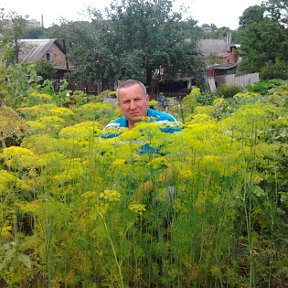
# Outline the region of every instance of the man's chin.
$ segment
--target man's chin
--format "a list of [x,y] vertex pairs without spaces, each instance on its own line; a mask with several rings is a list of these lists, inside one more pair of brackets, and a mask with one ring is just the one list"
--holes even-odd
[[131,119],[130,120],[134,122],[139,122],[145,117],[143,116],[133,116],[129,118]]

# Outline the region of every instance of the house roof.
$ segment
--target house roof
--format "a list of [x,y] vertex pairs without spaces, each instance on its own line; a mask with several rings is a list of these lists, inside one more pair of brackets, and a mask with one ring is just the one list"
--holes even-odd
[[221,39],[200,39],[199,44],[199,48],[202,53],[206,55],[212,54],[216,54],[224,52],[229,51],[230,46],[231,44]]
[[207,69],[218,70],[227,70],[232,69],[237,67],[237,63],[232,63],[234,64],[228,64],[224,65],[220,64],[213,64],[208,66]]
[[22,39],[19,41],[23,44],[21,48],[21,51],[19,55],[19,59],[25,61],[37,61],[42,59],[45,54],[54,43],[58,46],[60,50],[64,53],[63,48],[59,44],[56,39]]

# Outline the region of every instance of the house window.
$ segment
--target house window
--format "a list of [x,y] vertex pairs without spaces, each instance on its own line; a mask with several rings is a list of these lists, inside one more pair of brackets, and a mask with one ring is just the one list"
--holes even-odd
[[49,63],[51,60],[51,56],[49,52],[46,52],[46,59]]

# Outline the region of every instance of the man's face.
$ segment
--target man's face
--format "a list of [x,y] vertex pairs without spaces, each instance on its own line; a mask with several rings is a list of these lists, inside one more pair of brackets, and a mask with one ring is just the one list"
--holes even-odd
[[131,86],[121,88],[118,93],[119,94],[118,99],[118,105],[124,117],[125,116],[128,120],[129,128],[133,128],[135,123],[141,121],[141,119],[145,116],[147,116],[147,112],[149,100],[149,96],[144,94],[144,92],[140,85],[136,84]]

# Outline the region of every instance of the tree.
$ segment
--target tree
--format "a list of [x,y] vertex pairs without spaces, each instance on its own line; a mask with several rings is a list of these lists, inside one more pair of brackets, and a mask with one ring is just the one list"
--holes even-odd
[[19,63],[19,54],[21,49],[21,45],[19,40],[25,35],[27,29],[25,21],[23,17],[19,15],[15,12],[10,12],[7,16],[4,12],[4,8],[1,11],[1,28],[0,33],[2,33],[2,37],[0,43],[0,48],[4,49],[6,53],[5,57],[6,63]]
[[45,32],[45,29],[42,27],[38,27],[34,28],[28,29],[26,33],[23,38],[28,39],[40,39]]
[[197,75],[203,75],[204,61],[198,54],[197,43],[201,33],[200,29],[196,26],[197,22],[192,19],[183,19],[182,14],[178,13],[172,11],[172,1],[168,0],[148,0],[144,1],[136,0],[125,0],[120,3],[116,1],[112,2],[110,7],[107,11],[105,19],[98,10],[90,10],[92,19],[91,27],[87,23],[85,34],[82,27],[78,26],[78,34],[80,38],[74,44],[70,52],[76,68],[74,75],[84,75],[88,79],[101,82],[105,86],[111,86],[115,80],[121,79],[134,78],[138,79],[151,86],[153,74],[160,66],[164,68],[164,79],[172,79],[180,68],[183,71],[188,72],[195,76],[197,84],[202,83],[202,77]]
[[[245,10],[240,20],[240,39],[241,48],[240,52],[243,59],[238,71],[249,73],[262,71],[266,75],[265,78],[270,77],[285,78],[287,74],[286,70],[286,65],[279,65],[279,59],[287,64],[288,42],[288,38],[287,29],[275,18],[271,17],[271,14],[268,14],[267,6],[259,6],[255,5]],[[272,69],[276,72],[275,66],[279,69],[275,75],[271,71],[267,73],[271,64],[274,68]]]
[[54,75],[55,75],[57,70],[54,67],[51,62],[45,61],[46,60],[41,60],[34,63],[35,70],[37,75],[41,77],[42,77],[43,80],[48,79],[52,79]]
[[239,21],[240,30],[244,28],[250,24],[254,24],[258,22],[260,22],[264,19],[264,15],[265,9],[263,6],[256,5],[248,7],[246,10],[245,9]]
[[270,0],[266,2],[265,3],[265,7],[267,12],[271,18],[276,20],[278,22],[283,24],[287,24],[288,22],[288,1],[286,0]]

